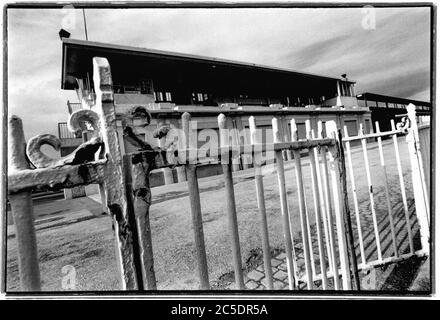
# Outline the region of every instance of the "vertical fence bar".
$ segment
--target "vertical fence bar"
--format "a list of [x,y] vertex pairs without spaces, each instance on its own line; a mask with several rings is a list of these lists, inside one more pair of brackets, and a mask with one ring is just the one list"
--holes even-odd
[[[306,219],[307,235],[308,239],[310,256],[311,262],[311,266],[312,274],[315,279],[316,276],[316,270],[314,253],[313,246],[312,235],[310,225],[309,213],[306,199],[305,200],[305,205]],[[304,197],[305,195],[305,190],[304,192]]]
[[[287,195],[285,181],[285,176],[283,158],[282,150],[276,150],[275,153],[277,170],[278,184],[280,193],[281,211],[283,222],[284,237],[286,248],[286,252],[287,266],[289,285],[289,289],[292,290],[295,288],[295,283],[293,261],[293,249],[291,233],[290,220],[290,216],[288,208],[287,199]],[[280,126],[281,124],[278,118],[274,117],[272,120],[273,140],[275,144],[281,142],[280,133]]]
[[[364,245],[363,237],[362,228],[360,217],[358,201],[357,195],[356,184],[354,175],[350,141],[346,141],[345,146],[346,146],[348,163],[351,185],[355,213],[358,232],[359,244],[362,265],[364,266],[366,265],[366,261]],[[349,137],[347,128],[348,127],[344,126],[344,135],[347,139]]]
[[357,256],[356,255],[352,226],[349,203],[348,199],[347,182],[346,174],[345,157],[345,153],[343,148],[342,137],[342,132],[339,128],[337,139],[337,146],[339,155],[338,160],[338,164],[340,176],[340,186],[342,191],[344,208],[343,206],[343,217],[345,229],[345,238],[347,243],[350,266],[352,277],[354,281],[354,290],[360,290],[360,280],[358,270]]
[[[328,148],[325,146],[316,150],[315,158],[317,159],[321,158],[322,163],[320,168],[319,159],[317,163],[318,173],[319,171],[318,178],[319,176],[318,183],[320,193],[322,208],[323,220],[326,242],[327,252],[329,267],[330,272],[333,272],[334,262],[335,257],[334,234],[332,238],[331,231],[333,229],[333,225],[330,225],[329,220],[330,222],[331,206],[328,190],[328,169],[326,159],[326,152]],[[323,139],[322,128],[322,121],[318,121],[318,130],[317,135],[318,139]]]
[[151,229],[149,217],[151,200],[151,191],[149,183],[149,174],[150,172],[148,160],[144,154],[129,154],[124,156],[124,167],[126,174],[127,192],[127,196],[131,197],[128,202],[133,207],[128,211],[133,212],[131,222],[137,226],[134,229],[134,236],[137,236],[137,246],[134,253],[138,255],[138,273],[138,277],[143,279],[142,285],[139,285],[139,289],[157,290],[156,278],[154,268],[154,260],[152,240]]
[[[263,176],[261,170],[261,152],[254,151],[254,161],[255,179],[257,198],[261,222],[261,232],[263,255],[264,265],[267,282],[267,287],[269,290],[273,290],[273,276],[271,264],[271,256],[269,238],[267,220],[264,193]],[[257,130],[256,126],[255,117],[251,116],[249,119],[249,124],[251,144],[254,146],[261,143],[261,139],[259,139]]]
[[[232,127],[229,127],[229,129],[232,134],[230,135],[231,137],[231,148],[235,148],[240,144],[238,130],[236,120],[234,119],[229,118],[230,122],[228,121],[227,120],[226,124],[230,123]],[[238,156],[231,159],[232,163],[232,168],[234,172],[240,170],[240,163],[241,155],[238,155]]]
[[[410,219],[406,193],[404,180],[403,177],[403,173],[401,165],[400,155],[397,138],[397,134],[393,134],[392,136],[394,147],[397,166],[400,186],[404,211],[405,219],[407,228],[410,251],[412,254],[415,252],[414,247],[412,232]],[[391,119],[391,127],[393,131],[395,128],[395,124],[393,119]]]
[[237,218],[235,200],[232,171],[231,157],[230,155],[229,136],[226,122],[227,118],[223,113],[218,116],[218,122],[220,134],[220,144],[222,148],[229,149],[226,151],[222,151],[221,158],[222,166],[225,182],[225,193],[228,216],[230,233],[231,233],[232,249],[236,285],[238,289],[245,289],[243,274],[241,263],[241,254]]
[[[295,168],[297,184],[297,189],[298,193],[300,214],[301,228],[303,247],[304,257],[306,270],[307,284],[308,289],[313,289],[313,278],[311,262],[311,256],[310,247],[309,240],[307,232],[308,228],[307,223],[307,216],[304,191],[302,171],[301,163],[300,154],[299,150],[294,150]],[[291,119],[291,141],[298,141],[298,134],[295,119]]]
[[[366,140],[364,137],[361,141],[366,172],[367,177],[368,189],[370,201],[372,218],[373,220],[373,226],[374,230],[377,249],[378,256],[378,260],[382,262],[382,255],[380,239],[378,228],[376,213],[375,206],[374,196],[372,183],[368,156],[367,151]],[[360,123],[359,135],[362,136],[364,135],[363,129],[363,125],[364,124]]]
[[[377,140],[379,151],[381,166],[382,168],[385,181],[385,189],[387,206],[389,222],[390,222],[390,227],[392,238],[393,247],[395,256],[398,257],[399,255],[397,244],[393,215],[391,205],[389,190],[389,185],[386,166],[385,165],[384,155],[383,153],[382,140],[380,136],[377,139]],[[380,129],[379,122],[375,121],[376,133],[380,133]]]
[[[321,214],[321,205],[319,195],[318,178],[317,167],[319,166],[317,163],[317,159],[315,155],[316,148],[309,148],[309,155],[311,172],[312,182],[313,199],[315,212],[315,221],[317,233],[318,249],[322,281],[322,286],[323,290],[327,290],[328,284],[326,263],[325,262],[325,258],[323,236]],[[312,137],[312,133],[310,124],[310,120],[306,120],[306,138],[310,140]]]
[[[336,219],[336,224],[338,241],[340,265],[342,276],[342,286],[343,290],[351,290],[350,269],[349,264],[347,243],[345,238],[346,234],[343,215],[344,213],[344,204],[341,195],[343,195],[343,191],[341,187],[341,173],[338,164],[338,159],[340,156],[338,146],[333,146],[329,151],[330,172],[332,184],[332,190],[334,207]],[[328,136],[336,140],[337,140],[336,135],[337,129],[335,121],[326,122],[326,129]]]
[[419,129],[420,149],[422,157],[422,161],[425,175],[425,180],[427,191],[428,201],[430,198],[430,180],[431,174],[430,157],[431,153],[430,142],[430,127],[426,127],[426,123],[423,128]]
[[323,152],[321,154],[323,165],[324,193],[326,209],[327,213],[327,217],[329,232],[329,240],[331,251],[332,261],[332,265],[331,269],[333,273],[335,290],[339,290],[340,288],[338,265],[336,244],[335,223],[332,212],[333,210],[332,206],[330,190],[329,171],[328,167],[327,156],[329,153],[328,147],[325,147]]
[[426,188],[422,163],[421,164],[421,159],[419,147],[420,147],[418,135],[415,106],[413,104],[409,104],[407,108],[409,121],[409,125],[407,137],[407,141],[410,157],[414,197],[417,217],[420,227],[420,231],[422,246],[422,250],[429,253],[429,243],[430,239],[429,230],[429,205],[427,201]]
[[[197,168],[193,161],[195,159],[187,159],[187,164],[185,165],[188,187],[192,220],[197,258],[198,269],[200,285],[200,289],[205,290],[210,289],[208,268],[207,261],[203,227],[203,221],[201,209],[199,188],[197,176]],[[190,134],[190,123],[191,117],[189,113],[185,112],[181,117],[182,123],[182,127],[185,138],[185,146],[191,148],[193,147],[189,138]]]
[[[32,202],[32,191],[25,191],[14,194],[8,196],[15,226],[18,251],[18,261],[21,291],[41,291],[40,275],[36,236],[34,224],[34,218]],[[8,151],[9,155],[8,164],[8,169],[9,173],[30,168],[29,164],[26,158],[25,153],[26,144],[21,119],[16,116],[9,117],[8,132]]]
[[106,58],[95,57],[93,60],[93,72],[96,96],[96,101],[95,110],[99,113],[102,138],[105,148],[105,155],[107,162],[104,168],[104,182],[106,197],[106,205],[112,217],[116,244],[116,253],[121,280],[121,284],[122,290],[138,290],[138,281],[134,255],[133,250],[133,241],[137,241],[133,236],[133,227],[130,223],[129,218],[129,211],[125,187],[126,181],[123,170],[122,165],[123,160],[119,143],[118,134],[116,127],[116,115],[113,97],[111,72],[109,63]]
[[[290,137],[291,137],[289,130],[289,123],[285,115],[282,119],[283,131],[283,141],[287,142],[290,141]],[[289,161],[293,159],[293,154],[291,150],[286,150],[287,160],[289,160]]]

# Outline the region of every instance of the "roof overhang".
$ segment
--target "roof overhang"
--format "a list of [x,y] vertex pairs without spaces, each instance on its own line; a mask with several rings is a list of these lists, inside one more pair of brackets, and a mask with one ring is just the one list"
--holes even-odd
[[214,68],[218,68],[231,73],[238,72],[266,74],[271,77],[276,77],[282,79],[298,79],[298,81],[331,83],[338,80],[351,83],[356,82],[343,80],[338,78],[323,76],[307,73],[303,73],[285,69],[269,67],[267,66],[208,57],[133,47],[80,40],[63,38],[62,41],[62,81],[61,85],[62,89],[69,90],[75,89],[77,87],[75,78],[85,78],[88,73],[91,80],[92,76],[92,58],[98,56],[106,57],[109,60],[113,75],[118,74],[118,78],[141,76],[140,72],[145,75],[145,70],[153,66],[160,67],[158,66],[178,68],[189,65],[195,68],[206,68],[206,66]]
[[426,106],[431,107],[431,103],[430,102],[415,100],[402,98],[391,96],[384,95],[367,92],[357,95],[357,98],[363,100],[367,100],[392,103],[404,104],[406,105],[411,103],[417,106]]

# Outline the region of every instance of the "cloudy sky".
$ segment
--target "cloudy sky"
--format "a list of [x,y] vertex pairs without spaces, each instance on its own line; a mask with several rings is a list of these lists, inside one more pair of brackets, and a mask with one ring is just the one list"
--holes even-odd
[[[295,8],[281,9],[85,9],[89,40],[108,43],[143,47],[230,59],[337,77],[346,72],[349,79],[357,81],[356,93],[371,92],[429,101],[430,39],[430,14],[428,8],[380,8],[366,12],[360,8],[302,9]],[[66,100],[76,101],[74,91],[61,91],[61,43],[58,36],[59,29],[64,26],[71,34],[71,38],[85,39],[82,10],[70,9],[8,9],[8,76],[9,114],[16,114],[23,119],[27,139],[39,133],[57,133],[57,123],[68,119]]]

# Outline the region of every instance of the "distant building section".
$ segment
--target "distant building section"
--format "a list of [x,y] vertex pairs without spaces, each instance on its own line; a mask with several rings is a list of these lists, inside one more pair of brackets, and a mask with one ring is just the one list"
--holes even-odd
[[396,115],[406,113],[406,106],[411,103],[416,106],[417,115],[421,116],[430,115],[431,113],[431,103],[417,100],[406,99],[402,98],[365,92],[361,94],[357,95],[358,105],[370,108],[371,112],[371,117],[374,124],[378,120],[382,131],[391,129],[390,120],[395,118]]

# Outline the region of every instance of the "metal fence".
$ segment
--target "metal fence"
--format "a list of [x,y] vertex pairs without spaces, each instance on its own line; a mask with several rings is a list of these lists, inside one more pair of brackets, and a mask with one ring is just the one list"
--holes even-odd
[[[230,145],[226,126],[227,118],[224,114],[219,115],[220,146],[215,154],[210,154],[221,163],[224,177],[225,207],[228,219],[236,288],[245,290],[232,170],[234,159],[244,156],[253,158],[264,263],[268,289],[273,289],[270,249],[264,192],[264,178],[262,174],[262,153],[274,151],[286,257],[289,289],[299,289],[303,283],[308,290],[316,288],[315,282],[320,282],[322,290],[343,290],[360,289],[358,269],[406,258],[416,254],[427,253],[429,249],[429,207],[425,196],[427,189],[425,185],[414,108],[409,106],[406,124],[388,132],[368,134],[349,137],[345,128],[345,137],[337,130],[335,121],[325,122],[325,138],[323,124],[319,122],[317,132],[311,129],[310,122],[306,122],[306,139],[298,139],[298,131],[294,118],[290,123],[290,137],[281,136],[281,126],[286,126],[275,116],[272,121],[273,143],[264,145],[259,139],[254,117],[249,117],[251,145]],[[110,67],[106,58],[93,58],[96,101],[93,110],[78,110],[72,113],[69,122],[70,129],[74,131],[84,130],[81,125],[86,120],[94,129],[93,137],[68,156],[58,159],[51,159],[39,150],[43,144],[57,145],[60,141],[52,135],[40,135],[25,143],[21,120],[13,115],[9,121],[9,144],[8,193],[17,233],[20,278],[22,291],[40,291],[41,287],[31,196],[32,190],[37,187],[58,188],[71,188],[79,185],[98,184],[113,222],[122,290],[156,290],[156,282],[149,216],[151,193],[148,179],[150,170],[177,165],[184,166],[186,170],[200,285],[200,289],[210,289],[197,171],[197,146],[189,139],[191,118],[189,113],[182,114],[183,144],[178,147],[154,148],[133,133],[133,119],[142,118],[147,126],[151,118],[147,110],[136,108],[122,119],[125,138],[138,147],[139,152],[122,156],[117,131]],[[416,251],[412,246],[409,255],[402,256],[394,249],[394,255],[388,260],[381,255],[380,221],[376,218],[373,188],[371,182],[366,144],[367,139],[377,139],[383,173],[387,177],[387,169],[384,164],[381,139],[387,135],[393,138],[406,219],[408,209],[396,140],[397,134],[405,134],[408,140],[417,219],[421,230],[422,250]],[[360,232],[356,241],[353,231],[348,196],[344,144],[347,151],[347,161],[354,203],[356,225],[360,231],[350,143],[361,140],[370,195],[372,227],[378,254],[377,261],[367,261],[363,247],[364,237]],[[291,220],[286,188],[285,159],[293,159],[294,163],[300,216],[302,253],[300,258],[293,244]],[[301,155],[304,151],[308,154],[312,188],[314,220],[310,215],[312,211],[306,207],[305,185]],[[394,238],[393,213],[388,202],[389,229]],[[361,263],[357,258],[356,247],[360,249]],[[27,158],[32,162],[36,169],[30,169]],[[156,137],[162,137],[166,132],[156,132]]]

